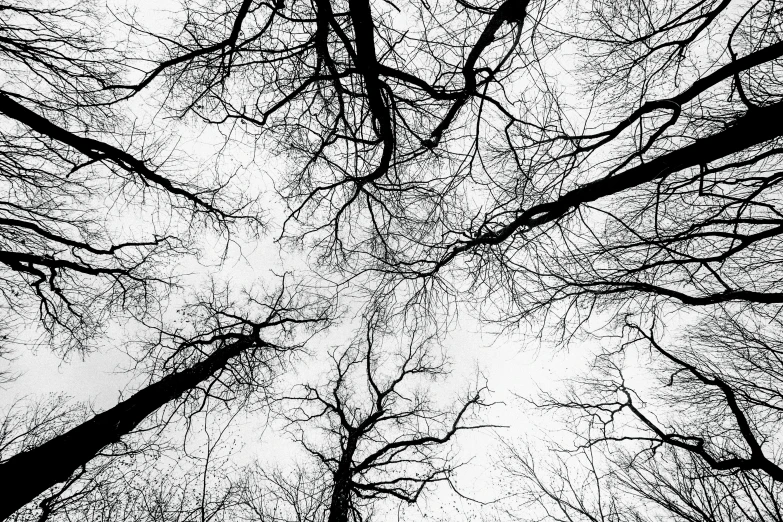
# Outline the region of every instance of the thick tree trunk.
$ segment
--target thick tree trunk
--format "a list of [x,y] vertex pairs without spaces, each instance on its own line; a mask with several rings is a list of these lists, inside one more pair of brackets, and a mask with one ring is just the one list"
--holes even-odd
[[219,349],[201,362],[188,369],[165,377],[158,382],[150,385],[108,410],[97,415],[85,422],[37,447],[14,456],[0,466],[0,520],[5,519],[40,494],[56,484],[65,481],[76,469],[90,461],[103,448],[118,441],[132,430],[151,413],[195,386],[225,366],[229,360],[252,346],[263,346],[246,336]]
[[350,436],[342,455],[340,463],[334,477],[334,483],[329,511],[328,522],[348,522],[349,518],[351,487],[351,478],[353,457],[356,447],[356,441]]

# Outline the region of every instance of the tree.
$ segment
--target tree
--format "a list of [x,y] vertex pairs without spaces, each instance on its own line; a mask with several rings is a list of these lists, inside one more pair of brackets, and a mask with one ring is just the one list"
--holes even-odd
[[[413,334],[398,351],[382,350],[383,338],[390,335],[379,328],[376,316],[372,316],[362,341],[330,353],[331,371],[329,382],[323,387],[303,385],[301,395],[285,397],[283,415],[288,419],[298,441],[314,459],[317,472],[300,471],[293,480],[279,473],[263,477],[272,487],[260,500],[277,511],[281,501],[290,506],[274,517],[269,512],[263,520],[298,520],[340,522],[365,520],[377,501],[388,498],[413,505],[429,487],[443,482],[456,491],[451,476],[457,467],[447,449],[459,432],[490,427],[490,425],[466,422],[482,408],[489,406],[484,397],[486,386],[470,390],[451,410],[439,408],[428,383],[446,374],[445,360],[431,352],[430,339],[417,339]],[[309,425],[317,426],[318,431],[305,430]],[[303,487],[302,475],[309,477]]]
[[[73,513],[110,522],[164,517],[168,519],[292,521],[363,520],[372,514],[377,503],[387,497],[412,505],[437,483],[444,483],[459,493],[452,482],[453,472],[458,468],[451,445],[458,432],[489,427],[467,421],[488,404],[482,396],[486,388],[472,390],[451,408],[439,408],[428,384],[446,375],[444,359],[431,353],[430,339],[413,339],[399,351],[383,351],[380,337],[388,336],[374,325],[363,341],[329,353],[332,366],[327,384],[321,386],[301,385],[302,394],[275,399],[295,438],[305,448],[311,462],[293,470],[269,469],[257,463],[242,470],[219,456],[219,445],[228,427],[207,438],[203,457],[182,474],[170,471],[161,477],[162,470],[140,458],[121,463],[105,451],[62,486],[42,499],[40,520]],[[172,410],[183,410],[181,415],[189,420],[202,415],[205,432],[214,429],[213,410],[203,404],[207,397],[226,403],[232,416],[243,409],[227,396],[238,394],[240,380],[231,380],[217,373],[214,384],[164,411],[145,431],[171,417]],[[276,370],[268,358],[263,382],[273,384]],[[125,445],[117,455],[143,455],[142,449]],[[255,377],[248,392],[257,395],[262,384]],[[194,460],[194,455],[179,450],[177,460]],[[230,370],[253,368],[248,360]],[[156,444],[160,439],[158,433],[149,439]]]
[[[547,396],[539,405],[545,408],[566,410],[574,414],[586,447],[603,442],[638,443],[639,453],[655,453],[659,448],[667,446],[701,459],[707,467],[716,471],[759,472],[777,482],[783,482],[778,446],[774,436],[780,424],[780,350],[779,319],[770,317],[770,326],[755,324],[746,316],[724,314],[707,318],[703,323],[691,328],[684,344],[664,347],[654,334],[632,323],[627,324],[628,339],[620,348],[601,356],[593,376],[583,380],[565,397]],[[627,376],[638,372],[636,364],[643,364],[652,370],[653,382]]]
[[[181,33],[160,37],[163,44],[174,40],[186,51],[162,61],[137,84],[122,87],[131,94],[162,75],[175,93],[171,109],[219,124],[240,120],[250,137],[277,143],[295,162],[283,194],[291,204],[286,230],[312,239],[323,260],[343,270],[374,270],[427,280],[459,261],[453,269],[467,272],[477,287],[513,295],[522,305],[541,306],[551,300],[653,294],[696,305],[740,299],[763,302],[776,301],[772,265],[759,274],[743,274],[744,260],[776,245],[777,221],[768,204],[775,195],[778,127],[763,124],[781,118],[776,74],[783,48],[779,40],[779,14],[774,1],[734,6],[727,1],[661,2],[645,9],[640,4],[493,2],[484,7],[466,2],[375,4],[358,2],[229,3],[223,11],[191,2]],[[578,57],[562,74],[582,79],[587,102],[576,106],[546,69],[572,41]],[[394,24],[393,13],[405,11],[405,31]]]
[[[210,402],[235,402],[246,396],[262,393],[287,357],[300,346],[301,342],[291,342],[298,330],[316,330],[328,323],[330,306],[328,301],[317,298],[307,303],[298,292],[283,285],[275,294],[263,299],[250,297],[245,309],[232,302],[214,295],[192,306],[193,323],[189,329],[160,330],[150,343],[142,362],[151,382],[112,408],[75,423],[72,427],[63,422],[43,440],[35,436],[36,445],[24,443],[33,436],[28,428],[10,438],[15,443],[6,447],[0,465],[0,484],[7,493],[0,502],[0,517],[5,518],[56,484],[67,481],[72,474],[92,460],[107,447],[118,443],[152,414],[170,403],[175,404],[169,416],[179,411],[188,416],[209,407]],[[38,473],[27,473],[28,469],[39,469]]]
[[[2,519],[59,483],[65,484],[55,496],[63,494],[84,472],[84,467],[107,447],[118,443],[154,412],[173,401],[180,405],[216,397],[221,382],[233,387],[232,393],[241,394],[242,386],[251,387],[262,372],[272,371],[283,353],[300,345],[288,335],[296,328],[327,323],[329,306],[320,298],[310,300],[290,293],[292,286],[284,284],[264,301],[250,300],[244,311],[228,305],[218,308],[218,294],[193,305],[201,324],[173,329],[156,321],[157,306],[176,282],[166,264],[173,258],[196,252],[192,241],[195,225],[207,225],[227,234],[241,222],[254,226],[261,222],[247,199],[230,193],[229,177],[221,176],[210,184],[201,184],[202,173],[191,173],[181,180],[163,158],[176,156],[151,128],[138,128],[108,87],[127,73],[121,50],[97,8],[89,3],[54,2],[44,6],[22,0],[0,8],[0,60],[3,72],[0,88],[0,191],[0,298],[4,327],[3,357],[12,358],[13,342],[30,342],[41,329],[49,334],[45,344],[66,357],[75,349],[83,353],[100,347],[111,314],[130,314],[147,326],[154,338],[141,364],[148,373],[149,383],[110,410],[78,418],[58,413],[37,423],[38,408],[9,417],[17,430],[8,434],[0,463],[0,482],[5,492],[0,505]],[[128,230],[134,215],[140,215],[138,231]],[[42,504],[45,517],[55,497],[47,497]],[[2,373],[4,381],[12,377],[12,371]]]
[[329,514],[329,486],[320,474],[302,467],[297,467],[288,473],[278,469],[269,472],[260,467],[255,467],[247,471],[241,484],[237,510],[234,516],[240,520],[268,522],[325,522]]
[[[114,309],[152,323],[154,304],[172,287],[165,261],[193,250],[194,221],[230,233],[239,221],[259,223],[257,209],[230,189],[227,152],[217,153],[217,181],[208,184],[201,173],[178,175],[183,155],[164,161],[170,150],[155,129],[164,116],[221,132],[228,148],[237,143],[285,156],[274,185],[286,208],[278,237],[310,250],[318,272],[342,290],[348,285],[407,324],[423,325],[425,316],[450,321],[454,307],[466,305],[507,328],[528,322],[542,333],[553,321],[564,343],[593,330],[605,316],[629,318],[600,328],[607,347],[579,392],[565,399],[554,396],[548,405],[571,408],[590,430],[580,432],[584,449],[631,441],[633,455],[674,455],[685,468],[711,469],[726,483],[729,471],[750,485],[751,475],[779,482],[777,349],[759,329],[762,320],[777,317],[781,303],[780,192],[783,14],[778,0],[603,1],[459,0],[430,2],[187,0],[170,32],[144,26],[130,13],[116,13],[118,36],[98,36],[96,10],[71,6],[43,8],[19,2],[1,10],[0,48],[6,71],[0,93],[4,188],[0,257],[4,307],[24,321],[34,309],[57,349],[84,348]],[[175,226],[128,238],[94,206],[94,195],[109,191],[142,214],[151,207],[177,217]],[[350,495],[344,468],[337,467],[331,516],[344,516]],[[641,346],[648,348],[653,365],[628,371],[626,358]],[[128,106],[144,105],[153,122],[135,126]],[[698,341],[677,332],[680,325],[699,321]],[[628,417],[630,433],[613,424],[618,415]],[[664,380],[650,389],[651,377]]]
[[679,520],[692,522],[725,521],[759,522],[781,520],[780,502],[781,490],[780,484],[758,472],[738,473],[713,471],[697,457],[662,448],[657,458],[640,458],[627,453],[613,454],[598,447],[555,459],[538,459],[516,446],[508,446],[503,455],[504,480],[511,481],[513,492],[504,507],[500,509],[500,519],[535,521],[558,521],[645,522]]
[[[198,183],[203,174],[193,172],[181,181],[175,176],[181,165],[166,165],[165,155],[182,161],[154,129],[137,126],[107,87],[127,73],[120,47],[98,9],[88,3],[51,2],[47,7],[23,0],[2,6],[0,60],[4,72],[0,92],[0,148],[2,155],[0,210],[0,290],[5,324],[27,324],[37,314],[39,323],[50,335],[50,345],[62,353],[90,348],[89,341],[106,328],[107,312],[129,312],[140,317],[153,317],[157,302],[176,281],[165,265],[173,258],[195,252],[188,229],[198,221],[226,232],[238,222],[258,223],[257,214],[242,214],[249,202],[232,194],[226,177],[218,178],[210,185]],[[138,231],[128,230],[127,221],[138,215]]]
[[521,495],[545,509],[590,520],[716,520],[779,520],[782,488],[780,448],[776,435],[780,425],[780,322],[776,316],[757,323],[760,313],[753,308],[742,313],[730,307],[718,315],[710,315],[688,329],[688,335],[679,342],[664,343],[654,332],[628,322],[625,342],[602,353],[590,375],[575,382],[568,393],[548,394],[536,405],[547,410],[564,412],[576,438],[575,447],[558,448],[568,459],[560,458],[554,465],[538,462],[515,447],[507,447],[512,457],[503,464],[509,474],[522,478]]
[[[151,433],[135,433],[83,466],[65,482],[48,492],[37,505],[28,505],[7,519],[17,522],[29,521],[64,520],[75,518],[105,522],[127,522],[133,520],[198,520],[202,522],[225,519],[237,511],[235,507],[239,500],[241,469],[231,466],[231,452],[236,450],[226,437],[230,434],[231,421],[242,409],[218,411],[213,408],[199,412],[193,412],[187,419],[189,435],[184,438],[168,425],[165,430],[156,430]],[[197,441],[196,431],[205,440]],[[178,424],[170,420],[169,424]]]
[[[130,95],[161,75],[173,93],[170,109],[219,125],[242,122],[242,136],[275,144],[290,157],[292,166],[280,189],[290,208],[282,235],[309,241],[322,264],[364,282],[385,302],[439,306],[442,293],[455,300],[491,298],[483,311],[509,324],[557,316],[565,332],[571,335],[597,311],[640,315],[646,324],[682,305],[718,315],[720,303],[752,303],[754,312],[773,317],[781,300],[779,188],[780,148],[781,91],[781,10],[776,1],[695,0],[691,2],[495,2],[379,3],[353,0],[257,4],[248,0],[216,10],[196,2],[188,4],[181,32],[159,37],[162,44],[176,41],[184,50],[161,60],[136,84],[123,86]],[[748,466],[777,474],[752,430],[746,429],[730,394],[724,393],[722,414],[735,421],[752,456],[716,456],[683,433],[655,432],[654,440],[677,444],[715,465]],[[724,382],[662,349],[657,353],[709,389],[724,389]]]

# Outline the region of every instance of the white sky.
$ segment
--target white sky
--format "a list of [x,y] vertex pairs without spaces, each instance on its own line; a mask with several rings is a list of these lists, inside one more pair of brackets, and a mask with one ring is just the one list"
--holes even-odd
[[[560,379],[575,375],[583,366],[591,349],[583,346],[569,353],[552,351],[518,335],[493,336],[491,330],[463,313],[458,327],[445,342],[454,370],[449,387],[456,388],[473,377],[477,367],[488,377],[493,400],[505,402],[487,413],[487,422],[510,425],[503,436],[513,439],[527,435],[534,437],[540,431],[549,432],[554,426],[552,419],[531,410],[523,411],[514,394],[533,397],[539,387],[556,387]],[[3,392],[0,403],[6,403],[21,396],[42,397],[49,393],[65,392],[76,400],[91,402],[97,410],[110,407],[117,401],[119,391],[129,385],[129,375],[121,371],[130,363],[117,344],[107,343],[106,349],[98,350],[82,359],[75,357],[66,362],[44,349],[19,353],[13,367],[21,376]],[[297,253],[281,256],[269,238],[263,238],[257,245],[249,240],[238,240],[243,245],[241,256],[237,246],[232,247],[228,261],[220,270],[219,276],[240,285],[251,284],[255,279],[268,277],[270,271],[305,266]],[[491,462],[495,434],[469,431],[460,435],[461,458],[473,461],[457,476],[468,494],[485,499],[492,498],[494,472]],[[276,462],[284,466],[292,458],[290,436],[275,429],[268,429],[259,437],[259,428],[267,420],[259,413],[259,424],[248,418],[237,426],[246,446],[240,459],[250,459],[255,455],[261,462]],[[110,0],[109,7],[137,7],[138,21],[151,24],[150,29],[165,29],[170,18],[166,11],[176,10],[177,3],[169,0],[138,0],[134,2],[118,2]],[[459,521],[475,508],[445,496],[441,498],[430,497],[427,504],[418,507],[431,513],[447,513],[446,518]],[[201,264],[189,259],[179,270],[193,274],[188,280],[197,285],[212,272],[217,260],[201,259]],[[191,155],[211,148],[202,145],[218,138],[207,133],[201,136],[183,137],[178,146]],[[316,354],[345,340],[332,336],[309,345]],[[117,342],[129,333],[117,328],[109,334]],[[235,159],[249,167],[261,176],[259,167],[242,158]],[[263,168],[273,176],[274,164],[265,161]],[[325,369],[311,373],[310,378],[325,374]],[[287,379],[295,383],[299,377],[291,374]],[[417,518],[413,513],[407,512],[406,517]]]

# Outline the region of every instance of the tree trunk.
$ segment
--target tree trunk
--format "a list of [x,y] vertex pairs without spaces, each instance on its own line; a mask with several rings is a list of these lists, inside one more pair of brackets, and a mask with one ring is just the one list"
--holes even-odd
[[339,465],[334,477],[334,484],[329,511],[328,522],[348,522],[349,518],[351,486],[351,478],[353,454],[356,448],[356,441],[351,437],[349,437]]
[[103,448],[118,441],[132,430],[151,413],[195,386],[226,365],[228,361],[250,347],[260,345],[246,337],[220,348],[204,360],[185,370],[165,377],[158,382],[150,385],[108,410],[97,415],[83,423],[35,448],[14,456],[0,466],[0,520],[3,520],[31,501],[38,495],[58,483],[66,480],[79,467],[89,462]]

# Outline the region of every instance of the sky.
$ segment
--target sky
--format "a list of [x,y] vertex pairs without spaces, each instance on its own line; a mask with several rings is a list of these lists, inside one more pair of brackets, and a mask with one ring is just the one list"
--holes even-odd
[[[518,332],[495,333],[495,325],[485,324],[467,314],[462,314],[458,323],[443,341],[453,370],[448,382],[439,387],[438,392],[445,397],[460,392],[479,372],[487,378],[491,393],[489,399],[498,403],[485,414],[485,422],[508,427],[482,431],[468,431],[459,436],[460,459],[470,463],[457,474],[457,482],[465,486],[465,493],[479,499],[490,500],[496,496],[496,470],[492,462],[499,450],[498,439],[526,441],[532,443],[544,434],[550,436],[558,427],[550,415],[534,411],[519,398],[534,398],[539,390],[558,386],[561,380],[577,375],[584,367],[595,347],[586,341],[568,351],[543,345],[541,339]],[[2,392],[0,402],[6,405],[21,397],[41,398],[49,394],[66,393],[75,401],[88,402],[96,411],[110,407],[137,384],[126,370],[131,362],[122,348],[122,340],[135,335],[120,324],[109,332],[105,347],[82,356],[72,356],[66,360],[44,349],[19,351],[14,365],[19,377]],[[242,286],[270,278],[270,273],[306,267],[305,252],[281,253],[271,237],[280,216],[273,209],[270,213],[270,234],[259,239],[237,236],[228,247],[225,263],[220,265],[223,244],[205,235],[201,259],[184,259],[176,271],[187,274],[184,286],[196,287],[212,277]],[[242,441],[242,449],[234,457],[238,463],[249,463],[255,459],[266,465],[290,465],[294,459],[303,457],[286,431],[260,411],[239,419],[232,433]],[[292,386],[302,381],[317,382],[326,375],[326,354],[328,349],[346,343],[351,330],[349,317],[345,326],[313,340],[310,344],[312,359],[299,371],[285,375],[283,382]],[[411,520],[430,512],[455,520],[468,516],[479,507],[445,494],[429,497],[425,503],[404,512],[390,512],[387,516]],[[269,180],[276,168],[282,168],[281,160],[236,149],[232,160],[247,169],[249,183],[255,184],[256,191],[270,195]],[[139,0],[128,2],[108,1],[109,7],[137,9],[137,19],[152,29],[166,30],[169,11],[176,10],[177,3],[169,0]],[[176,147],[191,155],[194,163],[208,161],[210,152],[220,141],[220,136],[209,130],[198,132],[184,124]]]

